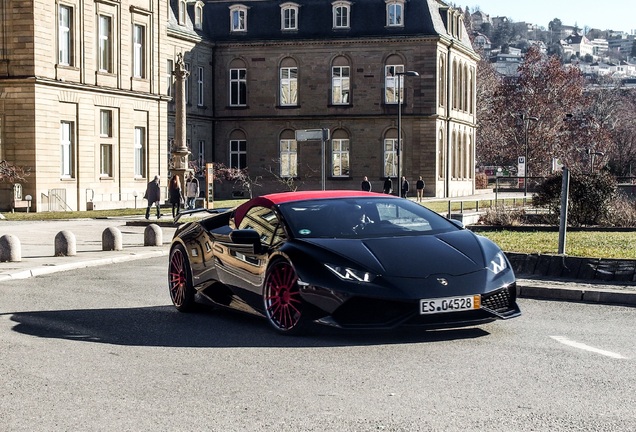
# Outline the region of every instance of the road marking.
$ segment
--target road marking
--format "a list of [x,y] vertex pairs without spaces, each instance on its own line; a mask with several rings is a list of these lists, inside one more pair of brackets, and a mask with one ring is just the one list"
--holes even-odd
[[553,339],[559,342],[572,347],[592,352],[614,358],[619,359],[624,359],[628,358],[617,353],[592,347],[585,344],[573,341],[565,337],[561,336],[549,336]]

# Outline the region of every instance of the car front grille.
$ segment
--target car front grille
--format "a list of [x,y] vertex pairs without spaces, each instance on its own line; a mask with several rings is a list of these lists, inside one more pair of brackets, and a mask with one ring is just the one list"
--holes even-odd
[[481,304],[482,308],[504,315],[516,310],[515,306],[516,298],[516,285],[512,283],[512,285],[494,292],[481,295]]

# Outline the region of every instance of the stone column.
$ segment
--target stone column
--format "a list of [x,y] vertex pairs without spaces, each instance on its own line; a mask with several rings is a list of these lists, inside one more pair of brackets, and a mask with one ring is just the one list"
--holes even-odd
[[183,54],[180,52],[177,56],[176,66],[174,71],[175,79],[175,135],[171,150],[172,160],[171,173],[179,176],[181,180],[182,188],[185,188],[185,180],[184,175],[186,171],[189,171],[188,164],[188,157],[190,154],[186,144],[186,81],[190,72],[186,70],[183,58]]

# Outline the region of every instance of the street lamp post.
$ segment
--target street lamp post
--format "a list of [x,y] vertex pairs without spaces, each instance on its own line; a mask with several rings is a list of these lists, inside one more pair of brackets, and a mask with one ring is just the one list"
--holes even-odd
[[536,117],[528,116],[524,112],[518,116],[524,123],[524,130],[525,152],[525,156],[524,179],[524,201],[527,196],[527,189],[529,165],[528,156],[528,133],[529,125],[530,121],[538,122],[540,120]]
[[402,113],[401,109],[402,101],[402,76],[419,76],[419,73],[415,71],[407,71],[405,72],[396,72],[398,80],[398,114],[397,125],[398,133],[396,154],[397,160],[397,180],[399,187],[398,192],[398,196],[401,196],[402,183],[401,148],[402,135],[401,128],[401,117]]

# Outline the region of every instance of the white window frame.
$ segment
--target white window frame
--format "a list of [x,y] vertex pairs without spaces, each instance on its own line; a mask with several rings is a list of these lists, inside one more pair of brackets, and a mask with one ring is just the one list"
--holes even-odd
[[166,95],[169,96],[173,96],[174,88],[174,84],[173,86],[174,80],[173,76],[174,68],[174,61],[171,59],[167,59],[166,68]]
[[332,66],[332,104],[337,105],[350,105],[350,66]]
[[198,66],[197,69],[197,106],[201,107],[204,106],[204,67]]
[[293,3],[285,3],[281,5],[281,30],[298,30],[298,24],[299,8],[297,4]]
[[113,157],[112,152],[113,148],[112,144],[100,143],[100,177],[113,177],[112,165]]
[[203,25],[202,26],[203,20],[203,7],[201,3],[197,3],[195,6],[195,20],[194,25],[195,29],[200,30],[202,29]]
[[113,114],[112,110],[102,109],[100,111],[100,137],[112,137],[113,125],[112,118],[113,120]]
[[403,104],[404,102],[403,94],[404,78],[397,75],[397,73],[404,73],[404,65],[385,65],[385,104],[398,104],[398,91],[400,91],[400,99]]
[[341,139],[337,138],[331,140],[332,148],[332,155],[331,173],[333,177],[349,177],[351,164],[350,155],[350,139]]
[[[191,81],[191,73],[187,73],[187,77],[185,80],[185,100],[186,104],[190,104]],[[186,71],[190,72],[191,67],[189,62],[184,64]]]
[[113,63],[112,61],[113,57],[112,48],[113,50],[112,37],[112,24],[113,20],[111,16],[103,14],[99,14],[98,17],[98,70],[101,72],[112,72]]
[[332,3],[333,24],[333,28],[340,29],[346,29],[350,28],[350,15],[351,3],[347,1],[337,1]]
[[234,5],[230,7],[230,26],[231,32],[247,32],[247,12],[248,8],[243,5]]
[[[247,141],[244,139],[230,139],[230,157],[229,164],[231,168],[241,169],[245,169],[247,166]],[[243,159],[245,166],[241,166],[241,162]]]
[[229,89],[230,93],[229,96],[230,106],[246,106],[247,90],[247,85],[246,74],[247,70],[244,68],[230,68],[230,84]]
[[205,168],[205,140],[199,140],[198,145],[198,154],[197,158],[200,170]]
[[298,145],[296,139],[280,139],[280,176],[283,178],[293,178],[297,177],[298,169]]
[[186,0],[179,0],[178,11],[178,21],[179,25],[185,25],[186,21],[187,9]]
[[74,178],[74,171],[73,167],[74,163],[74,122],[68,121],[60,121],[60,174],[61,178]]
[[405,16],[404,11],[404,1],[396,0],[386,0],[386,23],[387,27],[404,27],[404,20]]
[[145,78],[146,76],[145,70],[146,44],[146,27],[140,24],[133,24],[133,78]]
[[295,66],[286,66],[280,68],[280,102],[281,106],[298,106],[298,68]]
[[384,141],[383,157],[384,163],[384,177],[397,178],[397,145],[398,141],[397,138],[385,138]]
[[71,66],[73,65],[73,8],[69,6],[60,4],[58,12],[58,63],[62,65]]
[[145,178],[145,157],[147,137],[146,136],[146,128],[137,126],[134,129],[134,178]]

